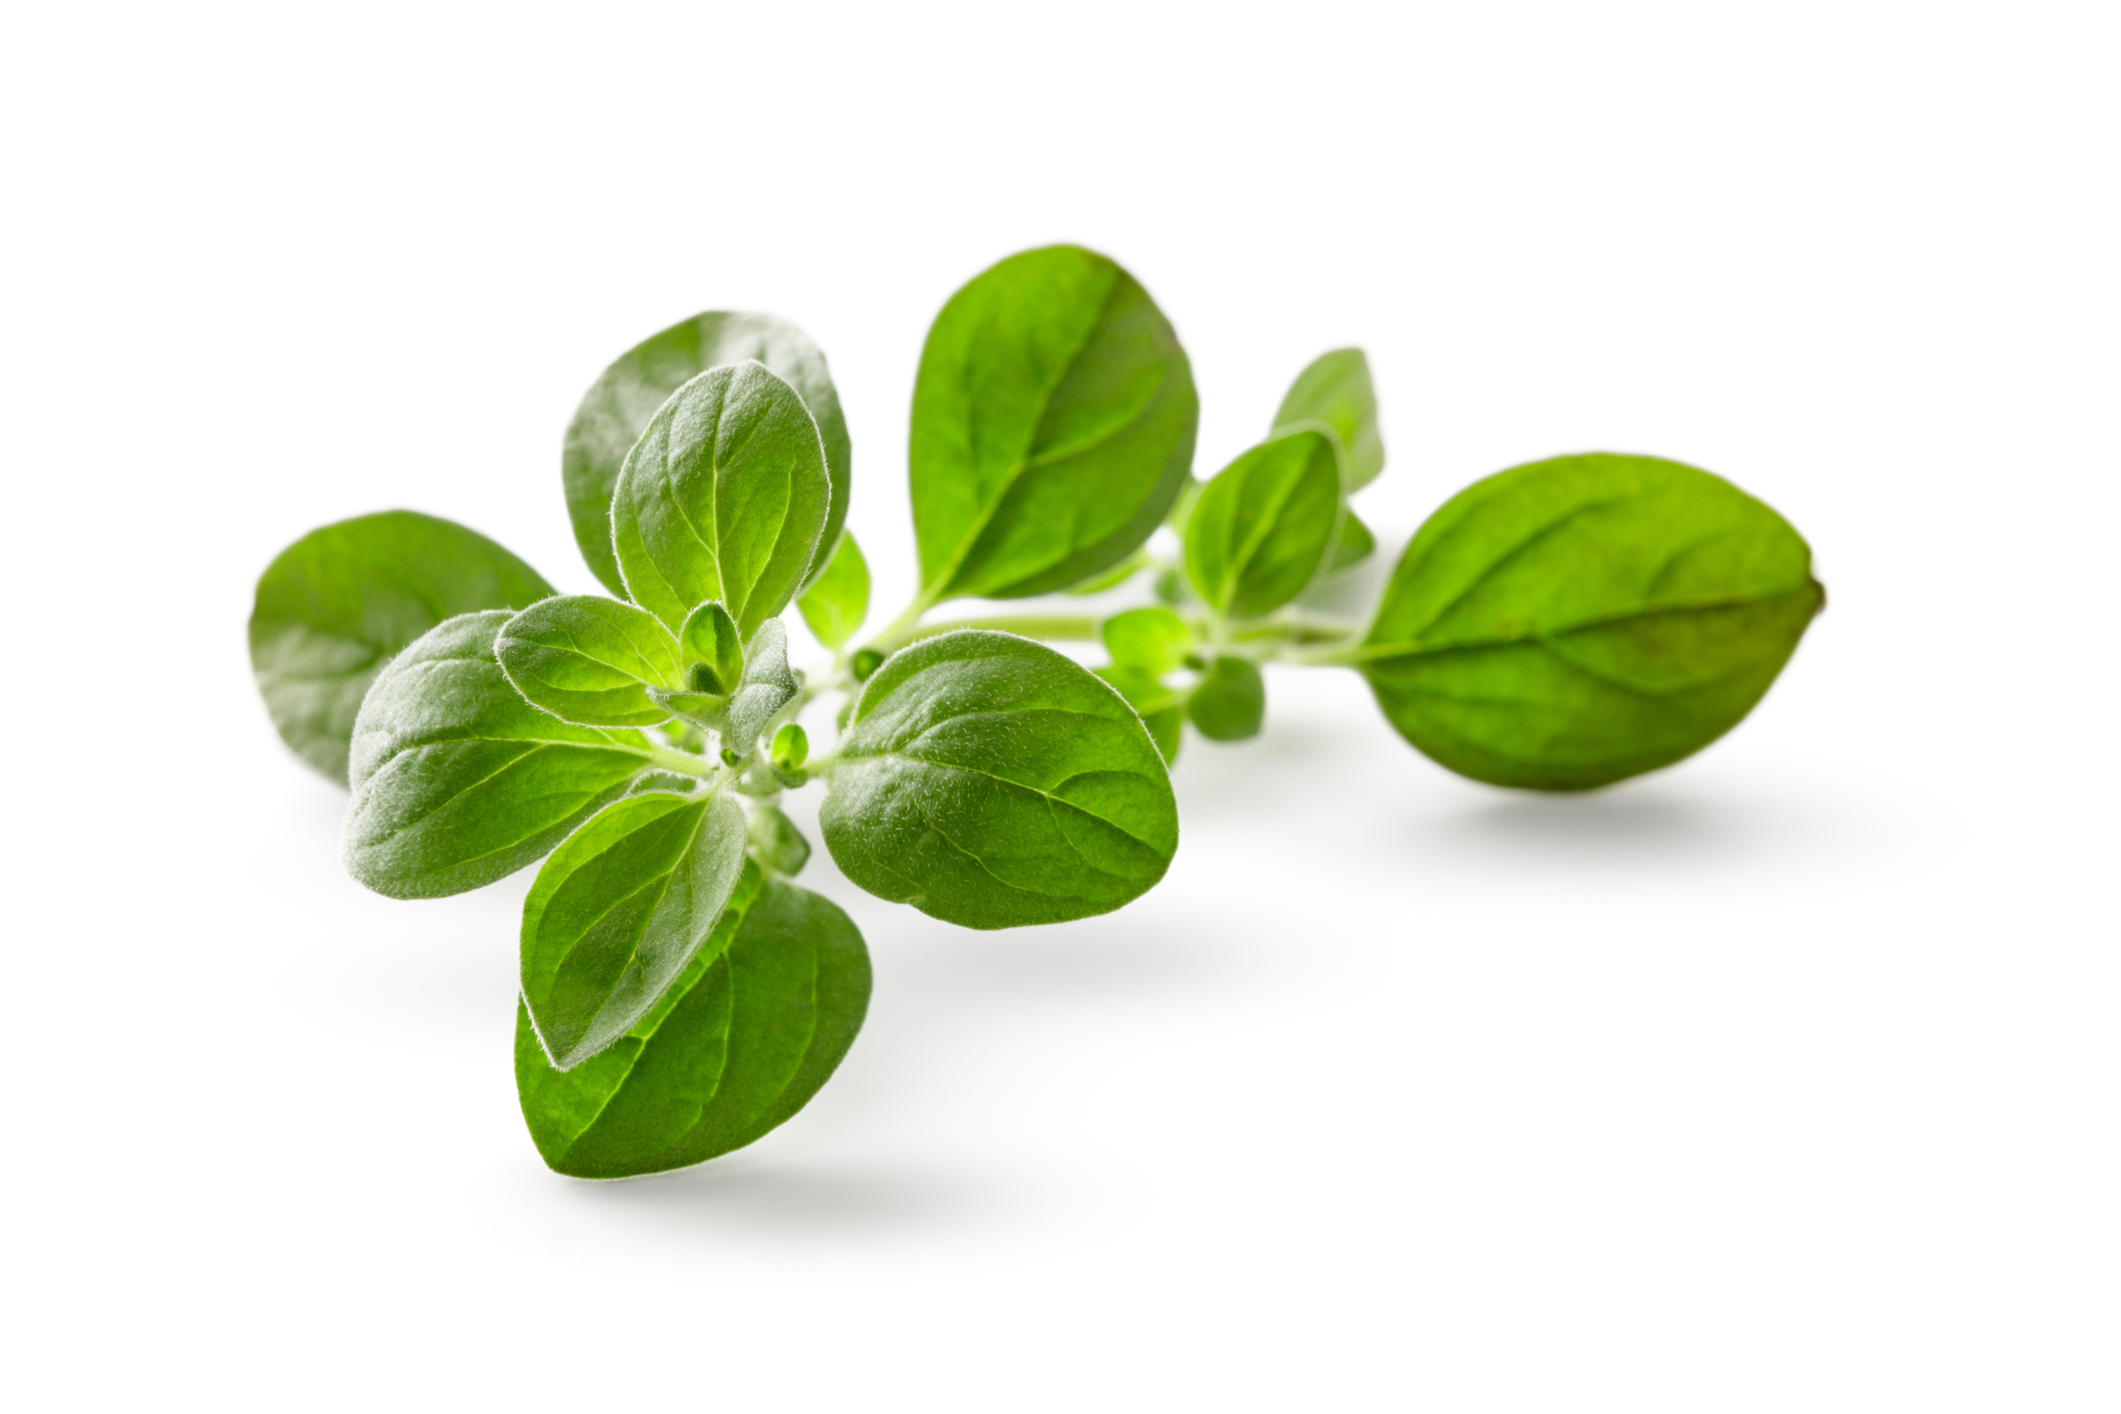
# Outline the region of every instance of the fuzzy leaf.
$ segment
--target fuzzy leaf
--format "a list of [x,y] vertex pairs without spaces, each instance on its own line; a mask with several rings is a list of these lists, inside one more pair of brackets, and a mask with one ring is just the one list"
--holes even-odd
[[826,843],[841,870],[862,888],[952,922],[981,929],[1056,922],[1112,911],[1137,897],[1163,877],[1177,845],[1177,812],[1163,761],[1135,712],[1114,689],[1063,655],[1030,640],[991,631],[960,630],[920,641],[888,659],[865,684],[832,766],[820,821]]
[[645,770],[653,749],[636,731],[569,725],[529,704],[507,680],[493,654],[494,640],[511,615],[501,609],[452,617],[418,639],[378,674],[356,718],[351,745],[352,798],[344,830],[344,860],[351,875],[374,891],[401,898],[437,897],[480,887],[538,859]]
[[819,642],[828,649],[838,650],[853,636],[867,616],[871,584],[866,562],[851,532],[843,534],[829,564],[797,601],[803,618]]
[[648,697],[648,688],[673,686],[679,679],[678,645],[668,630],[653,616],[635,606],[598,596],[558,596],[543,600],[504,622],[496,639],[494,655],[511,683],[534,705],[567,722],[598,727],[655,726],[670,715]]
[[830,489],[819,435],[795,390],[759,362],[713,368],[681,387],[656,414],[627,458],[612,503],[614,545],[628,596],[678,633],[694,607],[709,599],[724,603],[746,640],[787,605],[805,578],[826,521]]
[[669,327],[628,351],[608,367],[584,397],[566,435],[562,467],[568,506],[578,545],[591,569],[614,595],[627,593],[613,550],[611,504],[624,461],[659,409],[678,388],[710,368],[756,359],[795,389],[817,427],[830,480],[830,501],[820,543],[831,545],[843,526],[850,495],[851,445],[844,416],[823,354],[799,328],[771,315],[710,311]]
[[387,660],[448,617],[477,610],[522,608],[555,592],[536,571],[498,544],[460,524],[399,509],[342,521],[312,531],[281,552],[259,578],[249,630],[250,655],[258,686],[280,737],[310,766],[341,785],[348,780],[348,749],[354,721],[369,685]]

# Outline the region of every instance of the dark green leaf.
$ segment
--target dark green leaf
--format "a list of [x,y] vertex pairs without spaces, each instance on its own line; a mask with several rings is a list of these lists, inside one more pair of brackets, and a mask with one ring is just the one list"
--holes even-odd
[[794,389],[759,363],[749,362],[710,370],[683,386],[656,414],[627,458],[612,503],[614,545],[629,597],[678,632],[694,607],[710,599],[724,603],[746,639],[784,608],[803,581],[824,528],[830,489],[818,434]]
[[1263,722],[1265,695],[1263,679],[1257,666],[1241,657],[1221,656],[1214,659],[1188,699],[1187,710],[1197,729],[1208,739],[1227,742],[1245,739],[1258,734]]
[[1092,578],[1068,587],[1064,592],[1074,596],[1087,596],[1102,593],[1126,582],[1150,563],[1150,558],[1145,551],[1138,550],[1114,567]]
[[585,396],[566,436],[562,467],[570,515],[585,561],[614,594],[626,593],[612,545],[611,505],[624,460],[656,413],[679,387],[712,367],[757,359],[796,390],[816,424],[829,473],[830,500],[820,544],[831,545],[842,527],[849,502],[851,446],[840,404],[822,352],[799,329],[782,320],[763,314],[707,312],[668,328],[627,352],[607,368]]
[[1180,746],[1185,712],[1183,695],[1137,668],[1114,666],[1095,670],[1097,675],[1113,685],[1137,712],[1167,766],[1174,763]]
[[993,631],[961,630],[923,640],[890,657],[865,684],[830,771],[830,790],[819,817],[827,846],[846,876],[868,891],[964,926],[987,928],[1058,922],[1110,911],[1132,900],[1162,878],[1177,845],[1177,814],[1163,761],[1131,706],[1090,672],[1045,645]]
[[381,664],[446,618],[476,610],[522,608],[555,592],[536,571],[499,545],[460,524],[401,509],[359,517],[313,530],[280,553],[259,579],[249,629],[250,653],[256,679],[274,724],[285,742],[316,770],[343,785],[348,779],[348,741],[362,699]]
[[692,1165],[751,1143],[792,1116],[822,1087],[849,1049],[865,1015],[872,980],[867,954],[858,930],[836,905],[793,884],[762,880],[752,865],[709,941],[653,1010],[608,1049],[565,1074],[550,1067],[524,1011],[519,1009],[515,1067],[523,1112],[542,1157],[557,1172],[585,1178],[617,1178]]
[[533,1024],[555,1068],[567,1070],[598,1053],[641,1020],[692,960],[729,899],[743,867],[748,828],[742,808],[728,795],[650,793],[629,795],[609,805],[566,838],[546,860],[524,904],[521,934],[521,988]]
[[1254,618],[1287,604],[1317,577],[1333,547],[1345,506],[1339,452],[1331,436],[1310,427],[1277,435],[1245,452],[1206,485],[1188,523],[1185,539],[1186,568],[1194,588],[1212,609],[1234,619]]
[[1772,683],[1823,602],[1804,540],[1773,510],[1706,471],[1650,457],[1594,454],[1530,464],[1480,481],[1448,502],[1422,527],[1401,559],[1357,659],[1390,722],[1417,748],[1457,772],[1494,784],[1552,790],[1587,789],[1670,764],[1705,746],[1740,721]]
[[1335,574],[1364,560],[1374,553],[1376,546],[1374,535],[1351,509],[1344,513],[1339,537],[1325,570],[1326,574]]
[[1324,422],[1338,434],[1347,453],[1349,490],[1357,489],[1371,482],[1382,470],[1386,459],[1378,429],[1377,404],[1365,353],[1357,348],[1344,348],[1321,355],[1299,374],[1284,399],[1273,423],[1275,432],[1304,421]]
[[755,855],[763,866],[781,876],[792,877],[800,873],[810,857],[811,846],[791,820],[775,806],[759,806],[753,813],[750,828],[750,839]]
[[709,601],[694,607],[679,629],[678,640],[685,686],[688,691],[726,695],[734,691],[743,671],[744,655],[742,636],[726,607],[720,601]]
[[371,889],[398,898],[436,897],[480,887],[536,860],[608,801],[617,798],[658,753],[638,732],[569,725],[529,704],[507,680],[493,654],[494,640],[510,612],[501,610],[455,616],[420,637],[377,675],[355,722],[351,747],[352,796],[344,834],[344,859],[351,875]]
[[1190,366],[1172,328],[1140,285],[1111,260],[1078,247],[1054,246],[1013,255],[972,280],[952,297],[934,323],[923,351],[912,412],[910,478],[925,601],[957,596],[1020,597],[1063,589],[1123,561],[1162,522],[1191,465],[1198,410]]
[[829,564],[797,601],[803,618],[819,642],[828,649],[840,649],[857,630],[867,615],[870,593],[870,578],[864,558],[851,532],[843,534]]
[[504,623],[495,641],[495,657],[512,684],[534,705],[564,720],[584,726],[654,726],[668,719],[669,713],[648,698],[647,688],[672,686],[680,679],[677,643],[657,618],[634,606],[598,596],[558,596],[540,601]]
[[1182,618],[1165,607],[1147,607],[1118,613],[1104,622],[1100,636],[1116,665],[1138,670],[1156,680],[1180,667],[1192,646],[1192,636]]

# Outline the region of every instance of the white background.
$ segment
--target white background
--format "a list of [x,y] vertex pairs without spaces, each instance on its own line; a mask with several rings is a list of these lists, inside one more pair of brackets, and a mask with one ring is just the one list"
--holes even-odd
[[[2121,1399],[2121,937],[2112,910],[2121,106],[2112,5],[1821,4],[781,6],[19,7],[1,35],[7,664],[2,1392],[15,1408],[428,1409],[2112,1410]],[[528,878],[428,905],[366,895],[336,864],[341,796],[280,748],[250,686],[242,630],[256,573],[318,522],[401,504],[467,521],[583,591],[557,478],[560,434],[583,387],[628,344],[702,307],[773,309],[829,351],[855,441],[854,517],[888,615],[912,587],[902,459],[911,380],[926,323],[955,286],[1009,251],[1063,239],[1108,251],[1144,280],[1187,342],[1201,390],[1204,474],[1260,435],[1288,378],[1327,346],[1365,345],[1379,380],[1390,468],[1359,504],[1393,551],[1431,507],[1481,474],[1569,450],[1652,451],[1716,469],[1780,509],[1810,538],[1831,603],[1767,702],[1724,743],[1656,777],[1585,798],[1537,799],[1460,782],[1402,745],[1349,673],[1274,674],[1267,736],[1236,749],[1190,742],[1175,772],[1184,841],[1166,884],[1120,914],[1064,928],[975,935],[864,896],[819,858],[805,877],[860,921],[878,970],[868,1029],[814,1105],[749,1151],[676,1176],[592,1186],[545,1172],[520,1126],[510,1072],[515,908]]]

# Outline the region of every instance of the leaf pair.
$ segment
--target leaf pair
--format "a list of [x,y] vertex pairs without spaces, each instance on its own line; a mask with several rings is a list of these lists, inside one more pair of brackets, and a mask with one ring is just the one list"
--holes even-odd
[[1293,601],[1322,576],[1354,564],[1374,550],[1374,538],[1346,506],[1347,495],[1376,477],[1384,462],[1366,357],[1357,349],[1343,349],[1324,354],[1303,371],[1285,398],[1269,438],[1242,454],[1203,487],[1184,520],[1185,564],[1193,589],[1214,613],[1235,621],[1259,618]]
[[864,1018],[871,986],[870,963],[858,929],[836,905],[795,885],[766,879],[751,865],[739,878],[730,904],[661,998],[600,1053],[563,1073],[549,1062],[526,1008],[519,1010],[515,1062],[522,1111],[540,1154],[558,1172],[588,1178],[613,1178],[683,1167],[747,1145],[798,1112],[827,1080],[847,1052]]

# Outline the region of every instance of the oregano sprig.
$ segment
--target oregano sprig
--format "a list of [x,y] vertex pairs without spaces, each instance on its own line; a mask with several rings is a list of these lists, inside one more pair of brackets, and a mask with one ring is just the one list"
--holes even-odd
[[[750,1143],[800,1110],[845,1056],[866,1012],[871,970],[861,935],[843,910],[794,883],[812,848],[778,803],[783,792],[821,783],[823,844],[857,886],[962,926],[987,929],[1067,921],[1121,908],[1163,878],[1179,842],[1169,771],[1186,731],[1232,743],[1263,729],[1269,664],[1354,668],[1407,741],[1451,770],[1502,786],[1579,791],[1676,762],[1731,729],[1769,688],[1824,600],[1803,541],[1775,512],[1710,473],[1659,458],[1598,454],[1536,462],[1486,478],[1447,502],[1409,543],[1367,622],[1319,613],[1314,591],[1376,550],[1350,499],[1385,468],[1375,390],[1361,350],[1331,350],[1300,371],[1260,441],[1203,482],[1191,479],[1198,404],[1186,351],[1145,288],[1106,256],[1061,245],[1008,257],[949,299],[927,337],[915,391],[908,466],[921,581],[906,607],[862,643],[872,584],[846,520],[852,448],[825,357],[800,330],[768,315],[710,311],[669,327],[617,359],[582,400],[562,455],[567,507],[587,562],[614,597],[558,595],[529,566],[464,526],[401,510],[328,525],[288,547],[261,576],[251,627],[252,662],[275,727],[305,761],[351,786],[344,857],[356,880],[400,899],[460,893],[538,863],[522,914],[516,1076],[527,1126],[549,1166],[580,1177],[619,1177],[692,1164]],[[1102,615],[1051,609],[973,619],[932,616],[947,600],[1098,592],[1146,582],[1152,601]],[[821,695],[839,698],[836,740],[816,752],[798,715]],[[783,615],[793,602],[830,660],[793,666]],[[1046,643],[1098,643],[1109,660],[1090,670]],[[1168,525],[1177,553],[1150,545]]]

